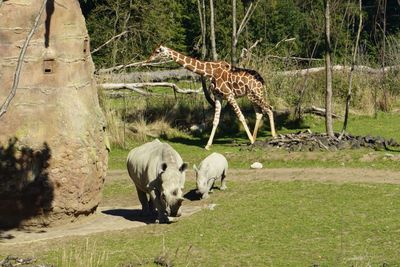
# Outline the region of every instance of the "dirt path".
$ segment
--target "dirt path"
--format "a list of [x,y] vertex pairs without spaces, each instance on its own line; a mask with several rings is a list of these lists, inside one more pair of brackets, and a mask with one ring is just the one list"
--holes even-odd
[[[139,202],[135,199],[130,199],[126,201],[118,202],[120,206],[114,205],[110,206],[110,202],[105,201],[99,208],[95,215],[76,223],[68,225],[43,229],[36,231],[23,231],[13,230],[0,233],[0,250],[12,244],[17,245],[57,238],[73,236],[79,236],[115,230],[120,230],[143,226],[150,223],[139,216],[140,206],[129,206]],[[303,169],[297,168],[283,169],[268,169],[252,170],[246,169],[230,170],[227,177],[227,181],[231,180],[242,181],[248,181],[265,180],[286,182],[299,180],[304,181],[343,183],[375,183],[400,184],[400,173],[392,171],[380,170],[340,168],[336,169],[310,168]],[[206,202],[187,202],[183,208],[183,217],[192,215],[194,213],[208,207]],[[112,183],[117,181],[130,180],[125,170],[109,171],[106,179],[106,183]],[[188,171],[187,179],[194,181],[194,171]]]

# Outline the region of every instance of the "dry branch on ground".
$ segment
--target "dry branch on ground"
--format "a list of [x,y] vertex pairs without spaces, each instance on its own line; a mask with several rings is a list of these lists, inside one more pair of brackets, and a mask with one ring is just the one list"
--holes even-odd
[[108,90],[116,90],[127,89],[132,90],[140,94],[145,95],[152,95],[152,93],[142,90],[144,87],[144,89],[148,87],[169,87],[173,89],[175,93],[188,94],[201,94],[203,93],[201,88],[199,89],[183,89],[173,83],[163,82],[158,82],[156,83],[104,83],[99,85],[101,89]]
[[346,149],[371,148],[377,150],[381,149],[390,150],[389,146],[395,147],[399,147],[400,145],[396,140],[392,139],[388,140],[379,136],[375,137],[369,136],[355,136],[348,134],[344,134],[341,139],[338,138],[340,133],[335,133],[334,137],[331,137],[326,134],[316,133],[312,133],[309,129],[301,132],[286,134],[279,134],[276,138],[265,141],[256,141],[253,146],[255,147],[272,148],[282,148],[291,151],[314,151],[316,150],[331,151]]

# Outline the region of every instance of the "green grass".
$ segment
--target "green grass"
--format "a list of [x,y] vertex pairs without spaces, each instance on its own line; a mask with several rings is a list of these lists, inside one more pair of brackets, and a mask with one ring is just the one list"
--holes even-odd
[[73,254],[91,244],[96,248],[96,252],[91,252],[90,257],[99,258],[105,254],[106,259],[101,266],[136,266],[142,264],[146,266],[154,266],[153,259],[164,253],[176,266],[311,266],[315,263],[319,266],[381,266],[385,263],[389,266],[397,266],[400,262],[400,257],[398,253],[400,249],[398,225],[400,218],[400,187],[396,185],[352,184],[319,183],[313,182],[285,182],[247,181],[245,185],[238,181],[230,181],[228,191],[215,193],[209,201],[218,204],[214,210],[205,210],[171,225],[150,225],[136,229],[95,235],[87,238],[75,238],[62,245],[58,244],[47,252],[39,252],[40,259],[45,262],[61,262],[64,254]]
[[[393,138],[400,141],[400,113],[387,113],[379,112],[376,119],[372,116],[360,115],[350,115],[348,125],[348,133],[355,135],[362,135],[381,136],[388,139]],[[309,123],[314,131],[321,132],[325,132],[324,120],[318,119],[320,120],[314,121]],[[341,120],[334,120],[334,131],[340,132],[343,124]]]
[[[216,138],[212,147],[212,151],[220,152],[226,156],[232,168],[248,168],[253,161],[258,161],[268,168],[295,167],[354,167],[388,169],[400,170],[399,160],[387,157],[387,151],[375,151],[370,149],[348,150],[329,152],[324,151],[308,152],[290,152],[278,149],[272,150],[255,149],[251,150],[246,146],[247,140],[244,133],[235,134],[231,137],[227,134],[221,134],[217,132]],[[362,135],[381,136],[388,139],[393,138],[400,142],[400,114],[379,113],[377,118],[366,116],[350,116],[349,128],[348,132],[354,135]],[[197,164],[210,153],[203,148],[207,141],[208,136],[208,132],[202,138],[190,137],[175,138],[168,140],[164,140],[172,145],[181,155],[183,159],[191,164]],[[141,144],[142,143],[130,141],[126,145],[126,149],[117,148],[113,148],[110,154],[109,169],[125,169],[126,159],[129,150]],[[300,126],[291,129],[282,127],[279,129],[279,133],[286,133],[295,132],[309,127],[314,132],[324,132],[324,120],[320,118],[312,116],[307,116]],[[269,133],[263,126],[259,140],[268,138]],[[342,125],[340,121],[335,121],[335,131],[339,131]],[[397,156],[399,152],[388,152]]]
[[[400,234],[398,223],[400,219],[400,185],[376,184],[291,181],[281,182],[247,180],[229,180],[229,189],[224,192],[217,191],[208,199],[193,204],[201,205],[213,203],[218,204],[214,210],[204,210],[170,225],[159,225],[153,224],[129,230],[109,232],[82,237],[72,237],[61,240],[50,240],[46,244],[34,243],[24,247],[23,255],[35,255],[41,263],[51,263],[61,267],[68,266],[155,266],[153,259],[162,255],[176,266],[384,266],[400,266]],[[242,131],[232,136],[219,132],[212,150],[225,154],[232,168],[247,168],[256,160],[262,162],[266,168],[295,167],[336,167],[340,168],[355,167],[399,170],[398,152],[389,152],[396,157],[386,157],[388,152],[364,149],[329,152],[289,152],[282,150],[248,150],[247,141]],[[400,115],[380,113],[377,119],[366,116],[352,116],[349,126],[350,134],[380,136],[400,140]],[[203,147],[207,141],[207,134],[201,138],[184,136],[167,140],[190,165],[199,163],[208,153]],[[104,200],[114,203],[129,203],[135,190],[131,181],[107,181],[103,191]],[[126,149],[115,148],[110,152],[109,169],[126,169],[125,162],[130,149],[142,143],[130,141],[126,145]],[[295,132],[308,127],[315,132],[324,131],[324,119],[308,116],[302,124],[295,127],[280,127],[279,133]],[[267,138],[270,134],[264,127],[260,138]],[[194,181],[188,179],[186,189],[194,188]],[[341,124],[335,123],[336,130],[340,129]],[[6,256],[0,250],[0,258]],[[16,249],[14,254],[19,254],[21,250]]]

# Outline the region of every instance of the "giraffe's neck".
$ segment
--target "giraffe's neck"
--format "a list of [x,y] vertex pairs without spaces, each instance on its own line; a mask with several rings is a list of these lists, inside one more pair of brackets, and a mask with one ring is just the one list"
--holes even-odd
[[171,49],[169,49],[170,58],[190,71],[191,71],[197,74],[209,77],[213,77],[213,62],[204,62],[184,55],[178,52]]

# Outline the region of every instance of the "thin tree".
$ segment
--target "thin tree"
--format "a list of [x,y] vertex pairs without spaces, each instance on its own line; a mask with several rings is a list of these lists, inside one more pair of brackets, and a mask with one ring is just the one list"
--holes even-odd
[[234,65],[237,63],[236,49],[237,43],[237,32],[236,27],[237,29],[236,22],[236,0],[232,0],[232,29],[231,48],[231,64]]
[[201,53],[202,59],[205,59],[207,55],[206,37],[207,29],[206,24],[207,26],[206,19],[206,13],[205,0],[202,0],[201,3],[201,14],[200,14],[202,17],[202,30],[201,28],[202,34],[202,46]]
[[325,54],[326,76],[326,90],[325,94],[326,96],[325,103],[325,107],[326,111],[325,118],[326,133],[331,137],[334,137],[332,117],[332,72],[331,53],[332,51],[330,35],[330,0],[325,0]]
[[215,29],[215,17],[214,8],[214,4],[213,0],[210,0],[210,34],[211,50],[212,58],[214,61],[218,60],[218,55],[216,50]]
[[[387,0],[383,0],[381,9],[383,22],[383,30],[382,28],[383,34],[382,39],[381,56],[382,76],[381,86],[383,87],[383,109],[384,111],[388,111],[388,93],[385,84],[385,80],[386,76],[385,73],[385,69],[386,61],[385,63],[386,51],[386,18]],[[377,114],[374,115],[377,116]]]
[[356,39],[355,41],[353,53],[352,58],[351,67],[349,75],[349,84],[348,91],[346,99],[346,104],[345,108],[344,121],[342,131],[340,136],[339,139],[341,139],[345,132],[346,132],[348,123],[349,109],[352,93],[352,82],[353,74],[356,63],[359,44],[363,21],[362,10],[362,0],[359,0],[359,21]]
[[[116,1],[115,4],[116,5],[115,8],[114,13],[115,11],[115,18],[113,26],[113,36],[116,36],[118,33],[118,25],[120,18],[120,5],[119,1]],[[112,66],[116,66],[118,50],[118,44],[117,42],[113,42],[112,53]]]
[[232,65],[236,65],[238,60],[237,57],[237,46],[240,35],[249,21],[257,6],[259,2],[259,0],[253,1],[251,1],[249,6],[242,20],[239,25],[239,28],[237,28],[237,22],[236,24],[237,19],[236,6],[236,0],[232,0],[232,28],[231,59],[231,63]]
[[[203,60],[205,59],[207,55],[206,34],[206,13],[205,0],[197,0],[199,17],[200,18],[201,36],[202,47],[201,50],[201,59]],[[212,99],[211,94],[207,86],[206,78],[202,77],[200,78],[201,82],[203,91],[206,99],[209,104],[213,107],[215,106],[215,102],[213,98]]]

